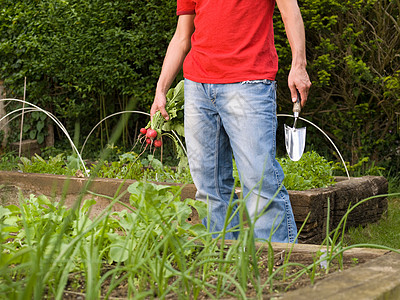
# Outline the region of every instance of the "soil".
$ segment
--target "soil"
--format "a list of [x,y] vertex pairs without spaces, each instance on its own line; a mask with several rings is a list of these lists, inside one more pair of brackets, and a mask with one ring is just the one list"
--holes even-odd
[[[324,279],[330,276],[334,273],[353,267],[358,264],[353,261],[345,261],[342,269],[336,264],[331,265],[328,272],[320,266],[316,267],[315,272],[314,282],[312,283],[310,278],[311,274],[305,273],[295,280],[289,278],[302,270],[300,266],[288,266],[285,278],[283,272],[278,273],[272,284],[274,285],[265,284],[262,294],[262,299],[279,299],[287,291],[291,291],[303,287],[308,286],[316,282]],[[85,277],[83,273],[70,274],[67,286],[62,299],[73,300],[81,300],[85,299]],[[128,282],[125,280],[115,287],[107,299],[128,299]],[[260,281],[263,285],[268,280],[269,274],[267,265],[268,263],[268,255],[262,255],[259,260],[260,274]],[[283,251],[274,255],[274,265],[273,272],[284,263],[284,254]],[[246,288],[246,297],[252,299],[257,297],[257,291],[250,281]],[[101,299],[104,299],[108,291],[112,280],[108,280],[102,285],[101,292]],[[196,299],[211,299],[203,290]],[[182,295],[169,294],[164,299],[176,299]],[[239,294],[234,285],[231,286],[228,291],[234,294]],[[103,274],[113,269],[113,266],[109,266],[101,270]],[[222,299],[237,299],[229,294],[224,294]],[[211,278],[208,283],[214,285],[217,283],[217,278]],[[157,298],[157,295],[149,295],[146,299]],[[209,293],[216,297],[215,291],[209,289]],[[194,299],[194,295],[188,295],[187,299]],[[175,280],[172,278],[170,284]],[[123,276],[124,274],[119,275]]]

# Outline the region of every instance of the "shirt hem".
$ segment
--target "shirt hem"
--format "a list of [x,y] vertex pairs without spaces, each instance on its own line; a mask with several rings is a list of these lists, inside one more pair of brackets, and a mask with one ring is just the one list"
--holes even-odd
[[186,10],[182,11],[177,11],[176,15],[178,16],[183,15],[190,15],[195,14],[195,10]]
[[265,80],[265,79],[273,81],[275,81],[276,77],[276,73],[274,74],[268,74],[253,76],[255,75],[249,76],[238,77],[226,78],[217,78],[203,77],[199,77],[193,76],[189,74],[184,74],[184,78],[188,79],[192,81],[200,83],[217,84],[221,84],[240,83],[246,81],[261,80]]

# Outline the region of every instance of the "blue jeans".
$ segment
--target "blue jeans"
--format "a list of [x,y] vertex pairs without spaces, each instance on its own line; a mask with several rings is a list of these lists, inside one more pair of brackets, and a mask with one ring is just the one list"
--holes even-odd
[[[294,242],[297,234],[297,230],[287,191],[282,184],[284,176],[282,168],[276,160],[276,130],[277,126],[276,107],[276,85],[274,81],[264,80],[227,84],[202,84],[185,79],[184,91],[185,95],[185,136],[190,170],[197,190],[196,199],[208,202],[210,220],[204,219],[202,224],[209,225],[210,232],[222,232],[233,193],[234,185],[232,158],[233,153],[238,170],[248,213],[255,227],[254,233],[256,238],[270,240],[274,242]],[[238,228],[239,218],[237,213],[228,217],[232,218],[226,229]],[[233,230],[225,235],[225,239],[236,239],[239,233]],[[238,198],[234,197],[233,202]]]

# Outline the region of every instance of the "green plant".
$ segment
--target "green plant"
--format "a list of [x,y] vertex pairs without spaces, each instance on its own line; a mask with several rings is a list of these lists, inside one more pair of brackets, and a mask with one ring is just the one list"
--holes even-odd
[[45,122],[47,117],[44,113],[35,111],[31,113],[30,118],[31,116],[31,123],[32,125],[25,123],[24,124],[23,132],[28,134],[30,139],[37,139],[38,144],[43,144],[45,137],[47,134],[45,126]]
[[100,165],[93,165],[91,168],[91,175],[93,176],[105,178],[131,179],[139,180],[143,178],[143,167],[141,162],[137,154],[133,152],[128,152],[120,155],[118,160],[112,162],[104,161],[98,164]]
[[163,165],[159,160],[155,158],[150,154],[147,159],[143,159],[141,163],[145,166],[149,166],[144,170],[142,177],[146,179],[151,181],[173,183],[180,183],[182,184],[193,183],[189,168],[185,167],[172,169],[173,168]]
[[[111,275],[111,283],[131,268],[129,276],[148,282],[154,282],[146,278],[156,279],[159,275],[166,275],[167,270],[152,274],[150,269],[158,264],[170,266],[191,255],[200,246],[187,242],[188,237],[201,236],[205,230],[203,225],[191,225],[185,222],[191,211],[191,207],[196,208],[200,216],[204,215],[205,208],[203,203],[190,199],[179,201],[179,187],[157,186],[149,183],[137,182],[129,187],[132,207],[127,206],[128,210],[111,213],[111,207],[119,199],[114,199],[108,208],[96,218],[90,220],[89,215],[95,201],[91,199],[84,201],[80,207],[81,199],[77,201],[71,210],[61,204],[51,201],[44,196],[21,199],[19,207],[13,205],[6,207],[0,207],[1,230],[0,261],[0,294],[10,299],[21,297],[41,297],[49,286],[47,292],[59,299],[62,295],[70,272],[84,272],[86,279],[86,296],[98,297],[100,283]],[[122,263],[127,267],[114,267],[112,272],[100,276],[99,272],[104,261]],[[160,280],[168,281],[168,277],[161,276],[156,282]],[[161,286],[166,286],[164,282]]]
[[66,165],[65,157],[63,153],[62,153],[54,157],[50,156],[48,161],[44,160],[43,158],[36,154],[31,160],[25,157],[20,157],[21,163],[17,165],[22,172],[31,173],[43,173],[63,175],[75,175],[78,168],[74,169],[75,168],[68,168]]
[[6,152],[0,156],[0,170],[7,171],[9,171],[16,170],[18,165],[19,159],[17,155],[13,152]]
[[[385,171],[385,168],[377,166],[374,161],[370,161],[369,157],[364,157],[355,164],[351,166],[349,162],[346,162],[346,167],[351,177],[352,176],[357,177],[370,175],[375,176],[383,176],[383,171]],[[340,175],[346,175],[345,170],[342,164],[340,163],[336,163],[333,165],[333,169],[334,173],[336,173]]]
[[292,190],[308,190],[306,189],[325,187],[335,183],[333,173],[332,162],[329,162],[323,157],[314,151],[304,153],[302,157],[299,161],[295,162],[286,157],[278,159],[284,171],[285,175],[284,184],[287,189]]

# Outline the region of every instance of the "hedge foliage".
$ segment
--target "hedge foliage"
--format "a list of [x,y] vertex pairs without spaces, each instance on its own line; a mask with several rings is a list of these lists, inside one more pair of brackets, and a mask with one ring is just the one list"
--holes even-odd
[[172,36],[176,21],[174,1],[154,0],[150,1],[102,0],[0,0],[0,76],[11,95],[22,99],[24,76],[28,77],[27,100],[53,112],[63,121],[73,133],[76,121],[83,123],[81,132],[87,134],[100,119],[117,111],[123,110],[129,100],[137,101],[137,109],[148,111],[157,77],[159,73],[168,42]]
[[[28,77],[28,100],[52,111],[71,129],[77,121],[82,123],[82,135],[86,134],[100,119],[114,112],[123,110],[129,101],[136,100],[138,110],[148,111],[167,45],[173,33],[176,23],[175,0],[140,0],[134,1],[116,0],[0,0],[0,76],[11,96],[22,98],[23,78]],[[323,128],[335,142],[346,159],[354,163],[365,157],[387,165],[400,165],[400,146],[399,142],[400,124],[400,20],[399,16],[400,0],[299,0],[306,29],[307,41],[308,69],[313,85],[303,116]],[[290,97],[286,82],[291,60],[291,54],[278,10],[275,17],[276,44],[280,60],[280,70],[277,78],[278,82],[279,112],[289,113],[291,109]],[[327,148],[323,136],[308,125],[308,143],[319,150]]]

